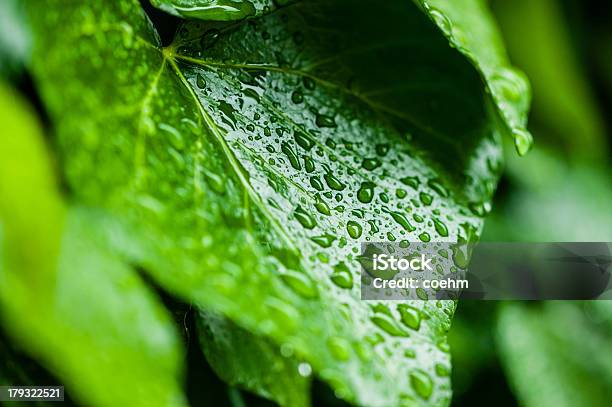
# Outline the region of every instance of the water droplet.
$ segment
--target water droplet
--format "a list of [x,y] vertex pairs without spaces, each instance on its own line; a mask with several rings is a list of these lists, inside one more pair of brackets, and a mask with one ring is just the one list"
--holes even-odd
[[389,197],[385,192],[381,192],[379,195],[379,197],[383,203],[388,203],[389,201]]
[[294,216],[304,228],[308,229],[312,229],[316,226],[316,222],[315,219],[300,206],[298,206],[294,212]]
[[292,93],[291,98],[292,102],[296,104],[299,104],[303,102],[304,98],[303,94],[301,90],[296,90]]
[[335,240],[337,238],[334,236],[329,234],[325,234],[323,235],[311,237],[311,240],[315,243],[324,248],[329,248]]
[[317,287],[314,281],[307,275],[301,272],[296,271],[292,270],[285,270],[280,276],[281,280],[290,288],[299,295],[304,298],[310,299],[318,297],[318,292]]
[[398,189],[397,188],[396,193],[397,198],[402,199],[406,197],[407,195],[407,191],[403,189]]
[[413,216],[413,218],[416,222],[421,223],[424,221],[424,218],[418,214],[416,213],[414,213]]
[[220,176],[214,173],[207,170],[203,170],[205,181],[210,188],[217,193],[221,195],[225,194],[225,184],[224,179]]
[[425,232],[421,232],[423,233],[419,234],[419,239],[424,242],[429,242],[431,239],[429,233]]
[[433,197],[429,194],[422,192],[419,195],[420,200],[423,204],[427,206],[431,204],[433,200]]
[[388,153],[389,149],[389,145],[387,144],[377,144],[375,148],[376,149],[376,153],[380,156],[384,156]]
[[202,75],[201,74],[197,74],[196,80],[196,84],[199,89],[204,89],[206,86],[206,81]]
[[328,347],[334,358],[341,361],[345,361],[349,359],[351,354],[351,349],[350,345],[348,341],[340,337],[331,337],[327,342]]
[[315,83],[313,79],[309,77],[305,76],[303,78],[303,83],[305,88],[309,90],[313,90],[315,86]]
[[358,190],[357,197],[360,202],[365,203],[369,203],[372,201],[374,194],[374,190],[375,184],[374,184],[370,182],[363,182],[361,185],[360,189]]
[[347,223],[347,230],[349,234],[353,239],[357,239],[361,236],[362,232],[362,228],[360,224],[352,220]]
[[448,377],[450,374],[450,369],[445,365],[438,363],[435,366],[435,370],[437,375],[441,377]]
[[439,180],[433,179],[428,181],[428,186],[432,189],[442,197],[446,197],[449,195],[448,191],[442,184]]
[[415,230],[416,228],[410,224],[410,223],[404,214],[397,212],[393,211],[389,212],[389,213],[394,220],[396,222],[406,230],[406,231],[411,232]]
[[310,177],[310,183],[312,187],[319,191],[323,191],[324,190],[324,186],[318,177],[319,176],[314,176]]
[[299,170],[301,169],[301,165],[299,161],[299,159],[296,153],[295,152],[287,142],[282,142],[281,145],[281,151],[286,155],[289,160],[291,165],[294,169]]
[[500,96],[509,101],[519,104],[527,97],[529,90],[528,82],[523,73],[515,69],[506,67],[501,67],[490,76],[490,81],[494,94],[499,97]]
[[379,167],[381,164],[380,160],[377,159],[379,158],[364,158],[362,162],[362,167],[367,170],[371,171]]
[[164,123],[159,124],[159,128],[169,135],[169,140],[173,147],[179,151],[184,149],[185,144],[183,138],[180,132],[174,127]]
[[427,401],[431,396],[433,389],[433,382],[430,376],[424,371],[420,369],[416,369],[410,373],[410,382],[412,387],[419,397]]
[[447,237],[448,235],[448,231],[447,227],[440,219],[436,218],[433,219],[435,229],[439,235],[443,237]]
[[305,169],[307,173],[312,173],[315,169],[315,165],[313,159],[309,156],[304,156],[303,159],[304,159],[304,163]]
[[417,189],[420,183],[420,181],[418,177],[414,176],[410,176],[400,179],[400,180],[403,184],[410,187],[414,189]]
[[533,144],[533,137],[528,131],[520,129],[513,129],[512,134],[514,139],[515,147],[517,152],[520,156],[524,156],[531,148]]
[[353,277],[348,267],[344,262],[340,262],[334,266],[334,270],[330,277],[333,283],[341,288],[350,289],[353,287]]
[[346,186],[337,178],[330,172],[327,172],[324,176],[324,178],[328,186],[333,190],[340,191],[344,190]]
[[486,216],[491,210],[491,203],[487,201],[488,202],[473,202],[469,204],[469,208],[472,213],[477,216],[482,217]]
[[305,150],[308,151],[313,147],[315,143],[310,136],[298,131],[297,130],[294,134],[294,138],[297,144]]
[[321,114],[317,114],[316,117],[315,122],[318,127],[320,127],[333,128],[337,126],[333,117],[328,115]]
[[420,328],[421,319],[421,315],[418,309],[405,304],[401,304],[397,307],[401,317],[401,321],[407,326],[412,329],[417,330]]
[[437,9],[433,7],[429,9],[429,15],[432,17],[436,24],[442,31],[446,36],[452,36],[452,25],[449,19],[442,12]]
[[425,301],[428,300],[428,296],[426,292],[423,288],[419,287],[420,288],[416,288],[415,292],[416,292],[418,298]]
[[377,313],[371,317],[371,321],[377,326],[392,336],[403,337],[408,337],[409,333],[397,323],[393,317],[384,313]]
[[317,194],[315,198],[316,199],[315,206],[315,207],[320,213],[328,216],[332,214],[329,207],[323,199]]

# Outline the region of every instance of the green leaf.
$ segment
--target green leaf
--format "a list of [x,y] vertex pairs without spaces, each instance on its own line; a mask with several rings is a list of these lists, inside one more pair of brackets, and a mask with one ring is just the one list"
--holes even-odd
[[[0,86],[0,109],[3,129],[0,139],[0,279],[0,315],[3,327],[18,345],[61,379],[71,397],[87,405],[98,406],[124,405],[139,406],[170,405],[181,406],[186,404],[179,383],[182,362],[176,332],[168,315],[137,275],[107,249],[102,247],[93,233],[100,214],[79,209],[66,209],[60,198],[39,129],[19,98],[11,91]],[[41,383],[10,383],[24,385]]]
[[220,315],[209,313],[202,313],[199,326],[199,335],[207,360],[218,375],[229,384],[247,389],[269,399],[274,400],[282,406],[309,406],[310,365],[304,363],[300,366],[296,360],[287,355],[283,356],[274,345],[264,338],[253,337],[250,333],[238,327],[229,320]]
[[498,177],[500,125],[475,70],[410,2],[387,2],[377,7],[375,19],[366,4],[345,1],[299,4],[242,25],[218,26],[189,23],[180,28],[173,45],[162,49],[152,26],[137,2],[76,4],[55,0],[44,9],[32,9],[36,41],[33,69],[55,126],[67,180],[79,201],[105,207],[128,225],[108,239],[132,261],[143,267],[166,289],[206,309],[220,312],[239,326],[307,364],[343,398],[364,405],[416,404],[443,405],[450,401],[449,377],[435,373],[450,368],[445,336],[454,308],[453,302],[411,302],[421,322],[416,329],[403,325],[397,306],[360,301],[357,257],[360,240],[452,240],[478,230]]
[[517,152],[521,155],[526,154],[531,147],[533,139],[526,127],[527,117],[530,100],[530,91],[529,84],[523,73],[510,65],[500,34],[485,1],[481,0],[415,0],[435,23],[448,39],[452,45],[468,58],[481,74],[500,114],[513,138]]
[[609,396],[612,390],[612,360],[606,356],[612,351],[612,345],[609,334],[612,326],[610,301],[595,301],[588,303],[559,302],[546,303],[531,307],[518,304],[507,304],[501,310],[498,322],[498,341],[505,367],[518,397],[522,404],[528,407],[545,405],[566,406],[604,406],[609,404]]
[[289,4],[296,0],[193,0],[150,0],[152,5],[171,14],[186,18],[192,18],[211,21],[226,21],[239,20],[249,17],[259,16],[274,11],[277,7]]

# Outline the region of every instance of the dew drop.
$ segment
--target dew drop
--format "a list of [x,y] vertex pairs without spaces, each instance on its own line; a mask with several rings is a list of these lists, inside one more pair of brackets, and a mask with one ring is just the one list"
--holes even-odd
[[401,317],[401,321],[408,327],[414,330],[418,330],[420,328],[421,318],[420,311],[416,308],[405,304],[401,304],[397,307]]
[[400,179],[400,180],[403,184],[410,187],[414,189],[417,189],[420,183],[420,181],[418,177],[414,176],[410,176]]
[[362,234],[362,226],[358,223],[352,220],[347,223],[347,230],[349,235],[354,239],[358,239]]
[[442,197],[446,197],[449,195],[448,191],[442,184],[439,180],[433,179],[428,181],[428,186],[436,192],[436,193]]
[[401,226],[408,232],[413,232],[416,228],[410,224],[410,223],[404,214],[397,212],[393,211],[389,212],[389,213],[394,220],[396,222]]
[[424,192],[421,192],[419,195],[420,200],[423,204],[427,206],[432,204],[431,203],[433,202],[433,198],[431,195]]
[[369,203],[372,201],[374,194],[374,190],[375,184],[374,184],[370,182],[363,182],[360,187],[358,191],[357,196],[358,200],[363,203]]
[[436,24],[442,31],[446,36],[452,36],[452,25],[449,19],[442,12],[435,8],[430,8],[429,15],[432,17]]
[[424,371],[420,369],[416,369],[410,373],[410,382],[412,387],[418,396],[425,400],[427,400],[431,397],[433,389],[433,382],[430,376]]
[[436,218],[433,219],[435,229],[439,235],[443,237],[447,237],[448,235],[448,230],[446,225],[440,219]]
[[379,167],[381,164],[380,160],[377,158],[364,158],[362,162],[362,167],[367,170],[371,171]]
[[307,173],[312,173],[315,169],[315,165],[313,159],[309,156],[304,156],[303,159],[304,159],[304,163],[305,169]]
[[432,239],[431,238],[428,232],[421,232],[423,233],[419,234],[419,239],[424,242],[428,242]]
[[204,178],[208,186],[215,192],[221,195],[225,194],[225,183],[222,177],[214,173],[204,169]]
[[298,131],[297,130],[294,134],[294,138],[297,144],[305,150],[308,151],[313,147],[315,143],[310,136]]
[[384,156],[388,153],[389,149],[389,145],[387,144],[377,144],[375,148],[376,149],[376,153],[380,156]]
[[300,296],[304,298],[310,299],[318,297],[318,292],[317,287],[314,281],[307,275],[303,273],[297,271],[291,270],[285,270],[280,276],[281,280],[291,289]]
[[330,172],[327,172],[324,176],[324,178],[328,186],[333,190],[340,191],[344,190],[346,186],[337,178]]
[[331,215],[331,211],[329,207],[323,199],[317,194],[315,203],[315,207],[320,213],[328,216]]
[[512,133],[514,140],[515,147],[517,152],[520,156],[524,156],[531,148],[533,144],[533,137],[528,131],[520,129],[513,129]]
[[302,103],[304,101],[304,97],[302,91],[300,90],[294,90],[296,91],[292,92],[291,99],[293,103],[298,104]]
[[337,126],[333,117],[328,115],[321,114],[317,114],[316,116],[315,123],[318,127],[325,128],[333,128]]
[[316,222],[315,219],[300,206],[298,206],[294,212],[294,216],[303,227],[307,229],[312,229],[316,226]]
[[409,333],[397,323],[393,317],[387,314],[383,313],[377,313],[371,317],[371,321],[377,326],[392,336],[401,337],[408,337]]
[[197,74],[196,80],[196,84],[199,89],[204,89],[206,86],[206,81],[202,75],[201,74]]
[[295,152],[287,142],[282,142],[281,145],[281,151],[286,155],[289,160],[291,165],[294,169],[299,170],[301,169],[301,165],[298,157],[296,153]]
[[330,277],[333,283],[339,287],[347,289],[351,289],[353,286],[353,277],[348,267],[344,262],[340,262],[334,266],[334,269]]
[[311,240],[315,243],[324,248],[329,248],[335,240],[337,238],[334,236],[329,234],[325,234],[323,235],[311,237]]
[[310,177],[310,183],[312,187],[319,191],[323,191],[324,190],[324,186],[318,177],[319,176],[314,176]]
[[350,345],[348,341],[340,337],[331,337],[327,343],[329,349],[331,353],[334,358],[341,361],[345,361],[349,359],[351,354],[351,349]]

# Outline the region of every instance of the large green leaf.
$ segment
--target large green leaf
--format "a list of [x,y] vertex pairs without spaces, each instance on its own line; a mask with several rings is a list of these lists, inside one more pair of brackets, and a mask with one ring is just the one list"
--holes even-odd
[[[300,4],[247,23],[229,26],[189,23],[181,27],[172,46],[161,48],[155,32],[136,1],[86,4],[55,0],[43,10],[31,9],[36,41],[33,68],[57,131],[63,167],[75,196],[83,202],[102,206],[122,218],[129,227],[113,232],[111,244],[149,272],[166,289],[205,308],[216,310],[258,337],[265,338],[332,385],[339,396],[360,404],[383,405],[406,403],[440,405],[451,399],[445,337],[454,308],[453,302],[412,302],[409,309],[359,300],[357,256],[361,240],[453,240],[479,229],[498,176],[500,124],[475,69],[458,53],[416,7],[401,0],[378,5],[375,19],[365,4],[346,1]],[[416,317],[404,326],[399,309]]]
[[[61,379],[71,397],[87,405],[176,406],[186,405],[179,383],[182,359],[177,336],[169,316],[136,275],[108,250],[103,248],[93,234],[100,217],[97,213],[75,209],[66,209],[61,201],[39,129],[17,95],[1,86],[0,91],[0,106],[2,129],[0,140],[0,271],[0,316],[4,328],[25,351],[51,370]],[[36,384],[40,383],[8,383],[13,385]]]

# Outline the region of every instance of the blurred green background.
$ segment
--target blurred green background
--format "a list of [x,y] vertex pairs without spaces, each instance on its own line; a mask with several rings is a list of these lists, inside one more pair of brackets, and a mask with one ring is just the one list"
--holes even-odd
[[[525,71],[532,84],[533,94],[530,128],[535,138],[535,148],[525,157],[519,158],[511,145],[506,146],[506,168],[498,189],[493,210],[486,222],[483,241],[612,241],[612,0],[491,0],[490,5],[499,24],[513,64]],[[454,405],[539,406],[608,406],[612,397],[612,302],[547,302],[511,303],[462,301],[459,306],[450,334],[453,363]],[[5,0],[0,10],[0,74],[12,79],[37,107],[37,97],[29,79],[18,67],[28,48],[27,34],[20,29],[18,16],[11,4],[18,3]],[[201,359],[188,358],[191,393],[197,398],[223,403],[258,405],[267,403],[225,387]],[[55,380],[23,355],[11,361],[4,354],[19,354],[0,332],[0,369],[17,378],[38,377],[50,384]],[[335,404],[325,389],[314,386],[314,402]],[[178,309],[177,319],[185,318],[189,310]]]
[[[497,192],[493,211],[485,223],[483,241],[612,241],[612,183],[611,160],[612,130],[612,1],[548,0],[491,0],[490,4],[501,29],[512,62],[530,77],[533,94],[529,125],[535,139],[534,149],[525,157],[516,157],[510,146],[506,148],[506,169]],[[463,301],[459,305],[450,335],[453,358],[454,405],[493,404],[499,406],[610,406],[612,393],[612,301],[566,302],[561,301],[518,303],[475,302]]]

